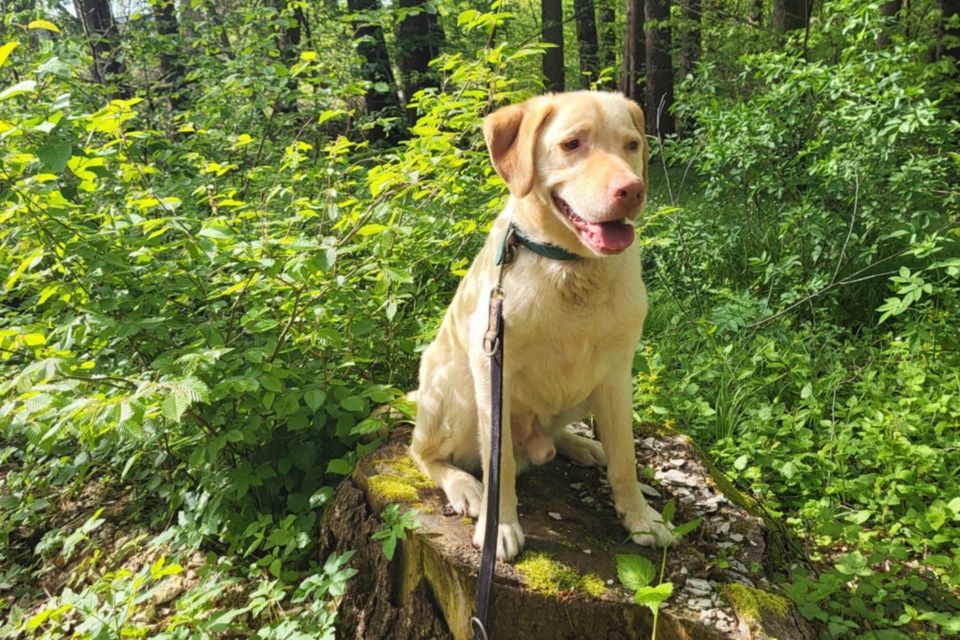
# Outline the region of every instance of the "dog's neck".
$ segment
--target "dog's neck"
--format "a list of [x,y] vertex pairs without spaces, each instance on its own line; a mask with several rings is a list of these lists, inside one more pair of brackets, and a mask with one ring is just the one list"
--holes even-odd
[[530,239],[540,243],[555,245],[579,257],[573,260],[557,260],[537,255],[522,247],[520,251],[530,253],[529,257],[523,260],[524,268],[536,269],[541,275],[543,281],[551,283],[565,299],[578,304],[588,304],[596,292],[616,290],[615,282],[622,274],[628,252],[637,250],[631,247],[621,254],[598,257],[580,243],[575,233],[560,220],[549,204],[533,193],[526,198],[520,199],[511,196],[504,214],[507,220],[512,222]]

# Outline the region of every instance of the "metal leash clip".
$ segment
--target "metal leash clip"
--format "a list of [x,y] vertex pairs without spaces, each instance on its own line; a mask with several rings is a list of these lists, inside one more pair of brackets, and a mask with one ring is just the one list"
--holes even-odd
[[483,349],[486,356],[491,357],[495,354],[499,346],[498,336],[504,298],[503,281],[505,273],[515,260],[517,255],[516,227],[510,222],[497,255],[496,262],[498,266],[497,281],[496,285],[491,288],[489,307],[488,326],[483,338]]

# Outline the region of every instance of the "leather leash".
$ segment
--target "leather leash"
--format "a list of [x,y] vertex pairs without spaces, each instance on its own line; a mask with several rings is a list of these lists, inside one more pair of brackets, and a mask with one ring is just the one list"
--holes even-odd
[[498,537],[501,451],[502,447],[502,421],[504,334],[503,305],[505,296],[503,288],[504,274],[516,259],[519,246],[524,246],[540,256],[557,260],[576,260],[577,256],[555,245],[536,242],[524,235],[514,223],[510,222],[495,259],[498,270],[497,282],[490,292],[488,327],[483,338],[484,353],[490,358],[491,412],[490,455],[487,482],[487,504],[483,543],[477,585],[475,615],[470,621],[473,632],[473,640],[490,640],[487,629],[490,619],[492,594]]
[[490,292],[488,328],[483,338],[484,353],[490,358],[491,412],[490,457],[488,464],[486,517],[476,596],[475,615],[470,621],[473,629],[473,640],[489,640],[487,629],[489,622],[498,537],[501,451],[502,439],[503,356],[504,346],[504,330],[503,311],[504,293],[502,285],[505,272],[515,259],[518,245],[515,226],[510,223],[497,256],[498,274],[497,282]]

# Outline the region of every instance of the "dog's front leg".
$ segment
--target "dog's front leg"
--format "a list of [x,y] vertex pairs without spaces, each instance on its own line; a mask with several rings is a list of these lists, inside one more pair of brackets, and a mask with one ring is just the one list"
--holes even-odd
[[[499,524],[497,532],[497,559],[510,562],[523,548],[524,538],[518,519],[516,489],[516,461],[514,456],[510,414],[511,402],[510,376],[504,371],[503,384],[500,477],[499,508]],[[474,546],[483,547],[489,489],[491,416],[490,358],[480,355],[471,363],[477,394],[479,445],[481,449],[483,476],[483,500],[473,539]]]
[[633,441],[631,376],[629,364],[613,372],[597,387],[592,397],[592,406],[596,421],[596,428],[608,460],[607,470],[616,509],[634,542],[643,546],[667,545],[674,541],[674,536],[663,522],[660,514],[647,503],[639,488],[637,479],[635,450]]

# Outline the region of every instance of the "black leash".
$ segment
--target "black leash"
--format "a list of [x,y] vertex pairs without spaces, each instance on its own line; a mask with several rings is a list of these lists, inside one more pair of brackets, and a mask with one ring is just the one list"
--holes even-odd
[[475,616],[470,620],[473,631],[473,640],[490,640],[487,629],[490,618],[492,594],[498,537],[502,422],[504,329],[503,310],[504,298],[503,281],[504,273],[515,260],[519,246],[523,246],[544,257],[557,260],[575,260],[577,256],[555,245],[537,242],[524,235],[514,223],[510,222],[494,261],[499,268],[497,282],[490,292],[488,327],[483,339],[483,348],[491,363],[491,415],[490,456],[487,483],[487,503],[484,536],[477,586]]
[[473,631],[473,640],[489,640],[487,628],[489,624],[498,537],[501,451],[502,439],[502,414],[504,331],[503,310],[504,294],[502,285],[505,269],[515,260],[517,249],[516,227],[510,223],[495,261],[499,267],[497,284],[492,288],[490,294],[488,327],[483,340],[484,353],[490,358],[491,410],[490,455],[486,490],[487,494],[485,529],[477,585],[475,615],[471,620]]

